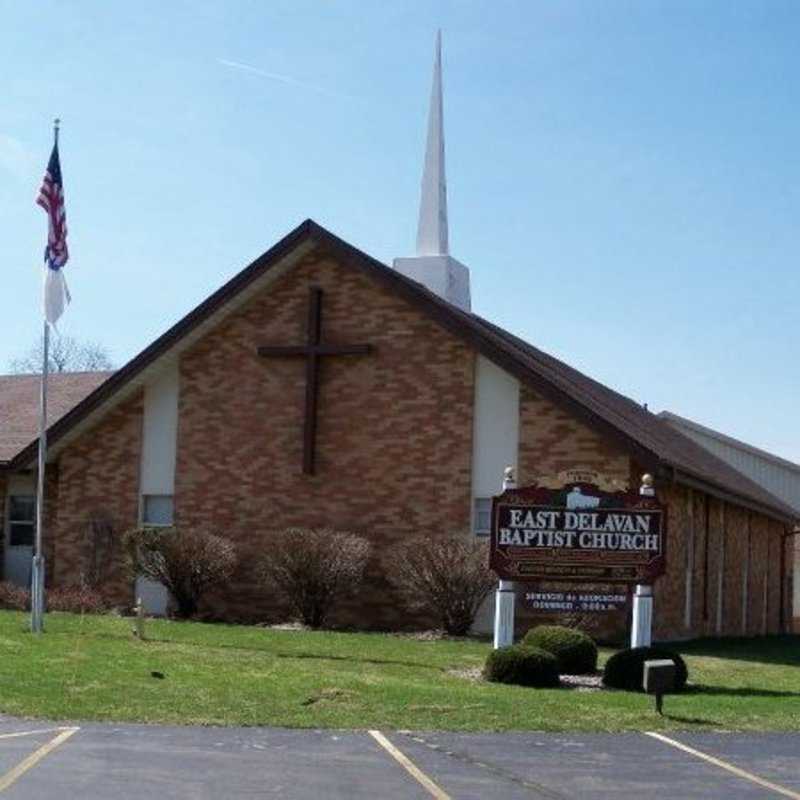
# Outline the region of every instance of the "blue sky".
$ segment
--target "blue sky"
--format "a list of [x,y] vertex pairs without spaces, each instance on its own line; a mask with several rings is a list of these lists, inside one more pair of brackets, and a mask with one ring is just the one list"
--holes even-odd
[[278,2],[0,2],[0,303],[4,318],[0,366],[29,348],[39,332],[40,259],[46,216],[33,202],[50,149],[52,117],[63,118],[61,149],[72,255],[66,271],[74,299],[60,326],[65,333],[105,343],[120,365],[307,216],[382,260],[412,254],[435,30],[444,28],[445,110],[452,253],[471,268],[474,310],[655,410],[670,409],[799,462],[800,294],[800,3],[772,2],[384,2],[329,0]]

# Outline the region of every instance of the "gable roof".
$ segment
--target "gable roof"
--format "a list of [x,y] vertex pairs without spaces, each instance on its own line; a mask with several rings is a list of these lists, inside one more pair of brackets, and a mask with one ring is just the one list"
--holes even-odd
[[[0,375],[0,462],[8,461],[33,440],[38,437],[40,378],[39,374]],[[108,371],[98,372],[55,373],[50,375],[48,381],[48,414],[50,421],[55,422],[77,405],[114,373]]]
[[[89,394],[48,428],[48,443],[56,443],[90,415],[101,410],[154,363],[221,312],[238,297],[246,294],[256,281],[276,270],[296,251],[309,252],[317,247],[333,254],[343,266],[366,272],[543,396],[577,416],[604,435],[616,441],[642,465],[666,477],[752,509],[787,523],[795,521],[796,513],[777,498],[631,400],[619,394],[476,315],[455,307],[417,282],[393,270],[339,238],[311,220],[307,220],[243,270]],[[35,439],[14,455],[8,466],[13,468],[29,464],[35,459],[37,443]]]

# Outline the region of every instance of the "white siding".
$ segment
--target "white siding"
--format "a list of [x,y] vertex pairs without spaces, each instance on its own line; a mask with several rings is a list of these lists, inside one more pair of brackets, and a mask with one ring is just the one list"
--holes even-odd
[[[178,415],[178,394],[179,388],[177,363],[172,363],[145,386],[141,461],[140,472],[140,517],[144,510],[143,496],[154,495],[165,498],[174,496]],[[166,612],[168,601],[168,592],[162,585],[139,577],[136,583],[136,595],[141,598],[147,613],[161,615]]]
[[140,495],[172,495],[174,491],[178,413],[178,374],[177,365],[172,365],[145,387],[141,473],[140,474]]
[[781,459],[780,461],[769,458],[767,454],[761,455],[747,445],[737,446],[735,442],[726,437],[724,439],[685,424],[673,417],[666,417],[669,423],[702,446],[762,486],[780,499],[800,512],[800,465],[793,465]]
[[[475,498],[493,496],[500,493],[504,467],[517,464],[519,437],[519,382],[483,356],[476,356],[472,480],[472,513],[474,514]],[[475,632],[490,633],[493,627],[494,599],[492,594],[480,611],[474,627]]]

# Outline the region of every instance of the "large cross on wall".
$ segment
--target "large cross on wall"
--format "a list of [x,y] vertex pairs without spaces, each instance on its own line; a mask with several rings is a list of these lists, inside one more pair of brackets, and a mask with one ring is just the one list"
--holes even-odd
[[369,354],[373,347],[369,344],[338,345],[321,343],[322,306],[323,289],[316,287],[311,287],[309,294],[306,343],[299,345],[277,346],[259,346],[258,355],[263,357],[304,358],[306,375],[304,418],[303,453],[303,474],[315,474],[315,454],[320,368],[322,359],[326,357],[341,356],[355,356]]

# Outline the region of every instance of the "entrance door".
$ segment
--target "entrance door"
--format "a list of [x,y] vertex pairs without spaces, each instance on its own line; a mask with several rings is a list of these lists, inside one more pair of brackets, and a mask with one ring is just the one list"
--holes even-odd
[[35,526],[35,497],[31,495],[15,494],[8,497],[4,559],[4,579],[19,586],[30,588]]

